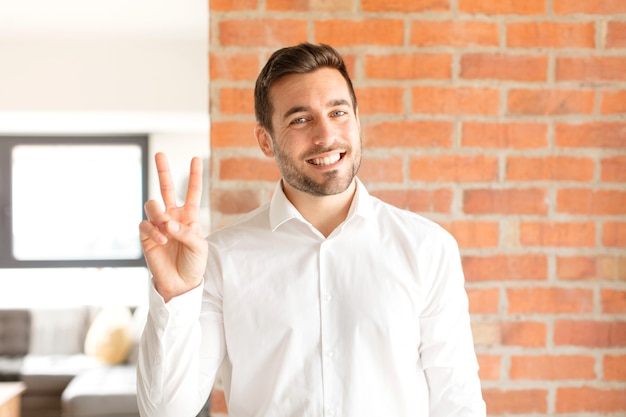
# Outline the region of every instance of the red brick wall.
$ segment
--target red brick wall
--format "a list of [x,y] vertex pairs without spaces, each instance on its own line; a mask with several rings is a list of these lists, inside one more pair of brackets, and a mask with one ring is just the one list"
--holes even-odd
[[[271,50],[303,41],[330,43],[345,55],[357,90],[363,131],[364,158],[360,176],[374,195],[438,221],[453,233],[461,246],[488,415],[624,415],[626,411],[626,0],[210,0],[211,191],[213,228],[267,201],[279,174],[272,161],[261,156],[253,136],[253,89],[255,77]],[[225,411],[217,393],[213,411]]]

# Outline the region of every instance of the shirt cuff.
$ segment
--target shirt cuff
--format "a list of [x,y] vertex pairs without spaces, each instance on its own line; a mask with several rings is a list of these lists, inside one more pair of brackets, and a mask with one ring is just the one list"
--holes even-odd
[[163,298],[158,292],[152,278],[150,287],[148,300],[150,314],[153,322],[157,328],[164,328],[167,326],[177,326],[181,324],[186,324],[193,323],[200,315],[202,296],[204,283],[189,291],[173,298],[166,303]]

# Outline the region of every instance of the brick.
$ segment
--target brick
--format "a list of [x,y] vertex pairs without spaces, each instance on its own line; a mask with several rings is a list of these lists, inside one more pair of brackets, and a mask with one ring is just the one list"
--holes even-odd
[[580,321],[568,320],[559,320],[555,322],[554,333],[554,342],[556,346],[575,346],[593,348],[607,348],[626,347],[626,322],[596,321],[584,320]]
[[399,19],[371,19],[355,20],[333,19],[331,20],[317,20],[313,22],[314,26],[315,42],[330,44],[336,47],[364,45],[369,46],[401,46],[404,41],[404,21]]
[[499,26],[494,22],[463,20],[431,21],[425,20],[411,21],[410,44],[422,47],[442,46],[459,47],[471,47],[492,46],[494,47],[499,45]]
[[490,248],[497,247],[499,242],[499,222],[475,221],[456,221],[448,223],[441,223],[441,225],[453,235],[462,249],[473,248]]
[[490,388],[485,388],[483,391],[483,398],[487,406],[487,415],[506,415],[530,413],[547,413],[548,401],[548,392],[544,389],[523,389],[505,390]]
[[375,148],[413,148],[417,149],[428,148],[450,148],[452,145],[452,138],[454,126],[452,122],[444,121],[410,121],[384,122],[362,125],[363,129],[363,145],[366,149]]
[[469,302],[469,310],[471,314],[498,314],[499,310],[500,294],[499,288],[468,288],[467,291]]
[[603,158],[600,162],[601,166],[601,180],[604,182],[619,182],[623,183],[626,182],[626,155],[620,155],[616,156]]
[[410,158],[409,172],[410,180],[417,181],[441,181],[466,182],[495,181],[498,177],[498,158],[480,155],[476,156],[448,155],[441,156],[419,156]]
[[583,413],[587,412],[594,413],[601,413],[601,415],[615,414],[619,412],[626,411],[626,396],[623,388],[600,388],[584,386],[582,387],[558,387],[556,393],[556,403],[555,405],[556,413],[562,414],[569,413]]
[[595,0],[591,1],[587,0],[554,0],[553,10],[557,14],[607,14],[609,15],[613,14],[626,13],[626,4],[621,0]]
[[211,0],[207,3],[209,3],[210,12],[242,11],[249,10],[256,10],[258,6],[258,0]]
[[607,23],[606,48],[626,48],[626,22],[622,21],[611,21]]
[[223,46],[238,46],[245,47],[262,46],[281,47],[306,41],[308,37],[307,20],[289,19],[252,19],[223,20],[218,22],[218,36],[219,44]]
[[211,189],[211,210],[224,214],[241,214],[246,213],[256,208],[260,205],[260,196],[258,191],[252,190],[239,190]]
[[478,354],[477,358],[479,365],[479,377],[481,381],[496,381],[500,379],[501,369],[501,364],[502,360],[501,356],[497,355]]
[[593,48],[595,45],[595,22],[543,22],[531,21],[533,22],[512,22],[507,24],[507,46],[515,48]]
[[210,410],[210,415],[212,416],[216,414],[228,414],[228,409],[225,397],[224,391],[222,389],[214,388],[211,393]]
[[616,190],[599,190],[568,188],[557,190],[556,205],[556,211],[559,213],[593,215],[619,215],[626,214],[626,191]]
[[581,124],[555,123],[555,142],[558,147],[572,148],[581,148],[585,147],[592,148],[608,148],[621,149],[626,148],[626,123],[612,122],[595,122]]
[[497,89],[490,88],[454,87],[437,87],[420,86],[411,88],[412,102],[412,111],[417,113],[455,115],[463,114],[480,115],[497,115],[499,111],[499,94]]
[[594,257],[586,256],[565,256],[557,257],[557,275],[559,279],[568,280],[608,281],[626,281],[626,257],[604,255]]
[[223,121],[214,121],[211,122],[210,131],[212,148],[220,148],[231,147],[244,148],[257,147],[257,141],[255,140],[254,133],[255,122]]
[[451,209],[453,194],[452,190],[446,188],[442,188],[433,190],[419,190],[412,188],[410,189],[385,190],[383,189],[371,189],[370,193],[384,201],[403,209],[415,212],[426,212],[449,213]]
[[360,115],[383,114],[400,114],[404,113],[404,97],[405,89],[401,87],[370,87],[358,88],[354,88],[358,99],[358,106]]
[[595,222],[522,222],[520,226],[520,242],[525,246],[570,247],[595,247]]
[[600,298],[601,310],[603,314],[626,314],[626,290],[622,290],[605,288],[601,290],[600,294]]
[[508,314],[565,314],[569,313],[576,314],[593,312],[593,299],[594,295],[593,290],[589,289],[573,288],[561,288],[555,287],[547,288],[536,287],[532,288],[510,288],[506,290],[508,301]]
[[598,257],[597,263],[598,278],[605,280],[613,280],[626,281],[626,256],[611,256],[607,255]]
[[556,57],[556,69],[555,76],[557,81],[581,81],[592,82],[615,81],[626,81],[626,56],[587,56],[583,57]]
[[546,13],[546,9],[545,0],[459,0],[458,8],[461,13],[496,15],[508,14],[517,15],[538,15]]
[[480,256],[463,256],[463,268],[467,282],[479,282],[492,281],[496,282],[517,281],[524,281],[547,280],[547,259],[546,255],[540,254],[525,254],[523,255],[502,255]]
[[404,80],[427,79],[450,79],[452,72],[452,58],[450,54],[430,54],[420,53],[418,54],[410,54],[366,55],[364,64],[365,74],[368,79]]
[[450,10],[449,0],[413,0],[409,1],[403,0],[360,0],[361,7],[364,12],[373,12],[377,13],[386,12],[402,12],[406,13],[415,12],[438,11],[446,11]]
[[359,172],[359,176],[363,181],[370,182],[391,182],[400,183],[404,181],[403,164],[403,158],[399,156],[375,157],[371,156],[363,159]]
[[547,336],[547,327],[545,323],[532,321],[528,320],[516,322],[514,321],[504,323],[502,327],[502,344],[506,346],[516,346],[528,348],[538,348],[546,346]]
[[608,221],[603,224],[602,229],[602,242],[604,246],[611,247],[626,247],[626,222],[616,222]]
[[354,12],[353,1],[351,0],[335,0],[331,1],[327,0],[266,0],[267,2],[266,8],[268,11],[289,12],[348,12]]
[[536,157],[510,156],[506,162],[506,179],[509,181],[571,181],[588,182],[594,180],[595,164],[593,159],[585,157],[576,157],[558,156]]
[[483,346],[487,347],[498,346],[501,344],[501,324],[494,321],[485,321],[473,320],[471,323],[471,327],[474,344],[477,346]]
[[251,88],[224,87],[219,90],[219,109],[222,114],[235,115],[233,114],[248,115],[254,115],[254,104],[253,89]]
[[594,369],[595,365],[595,357],[586,355],[513,355],[510,360],[510,378],[514,380],[534,380],[543,381],[547,380],[551,381],[556,380],[586,380],[595,379],[596,373]]
[[556,273],[557,277],[562,280],[588,280],[597,278],[596,258],[585,256],[557,256]]
[[219,177],[222,180],[255,181],[276,181],[280,178],[280,174],[273,159],[264,159],[249,157],[234,157],[232,158],[224,158],[220,161],[219,170]]
[[527,82],[546,81],[548,72],[548,61],[547,56],[502,54],[482,53],[470,54],[462,55],[460,62],[461,70],[460,74],[461,78],[469,79],[526,81]]
[[256,80],[259,70],[259,60],[257,54],[247,53],[235,54],[215,53],[211,53],[209,58],[210,68],[210,79],[213,80]]
[[617,91],[606,91],[602,92],[601,101],[601,105],[600,112],[605,115],[618,114],[626,114],[626,90],[621,90]]
[[588,115],[593,113],[595,93],[591,90],[531,90],[513,89],[509,91],[507,98],[507,110],[508,114],[517,115],[555,115],[584,114]]
[[626,353],[621,355],[605,355],[603,359],[603,368],[604,380],[609,381],[626,381]]
[[465,190],[463,194],[463,212],[466,214],[536,214],[543,215],[547,214],[546,190],[540,188],[520,189],[489,189],[473,189]]
[[494,148],[503,149],[531,149],[544,148],[548,145],[547,136],[547,125],[543,123],[535,123],[531,122],[525,123],[512,122],[504,123],[480,122],[472,122],[468,121],[463,123],[461,144],[465,147]]

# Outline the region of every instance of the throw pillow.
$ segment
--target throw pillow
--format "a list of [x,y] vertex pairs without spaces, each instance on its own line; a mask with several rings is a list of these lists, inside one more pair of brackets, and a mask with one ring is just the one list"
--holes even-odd
[[129,308],[121,306],[109,306],[103,308],[96,316],[87,333],[85,340],[85,353],[107,364],[113,365],[125,362],[132,344],[132,316]]

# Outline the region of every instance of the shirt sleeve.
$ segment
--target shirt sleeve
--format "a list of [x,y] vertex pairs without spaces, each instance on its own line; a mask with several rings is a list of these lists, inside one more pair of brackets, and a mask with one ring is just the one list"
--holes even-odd
[[429,389],[429,417],[486,417],[486,408],[482,396],[480,382],[478,376],[478,365],[474,349],[470,320],[467,295],[464,288],[464,279],[458,247],[455,240],[445,232],[441,245],[434,245],[431,268],[428,273],[432,278],[431,289],[427,297],[426,306],[420,320],[421,333],[420,360],[425,373]]
[[152,284],[149,290],[149,313],[140,343],[137,374],[138,403],[141,416],[160,417],[183,416],[195,416],[207,400],[224,356],[225,348],[221,303],[215,301],[202,285],[165,303]]

